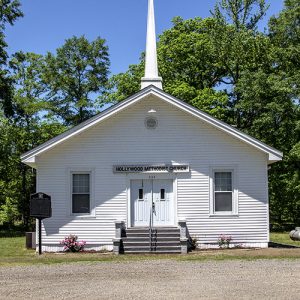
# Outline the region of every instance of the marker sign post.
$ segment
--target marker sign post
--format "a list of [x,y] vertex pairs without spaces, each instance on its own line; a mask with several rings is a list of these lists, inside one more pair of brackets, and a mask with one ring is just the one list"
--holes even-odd
[[44,193],[39,192],[32,195],[31,194],[30,205],[30,216],[35,218],[38,219],[39,247],[39,255],[43,254],[42,253],[42,228],[41,223],[42,219],[49,218],[52,216],[51,200],[51,196],[48,195]]

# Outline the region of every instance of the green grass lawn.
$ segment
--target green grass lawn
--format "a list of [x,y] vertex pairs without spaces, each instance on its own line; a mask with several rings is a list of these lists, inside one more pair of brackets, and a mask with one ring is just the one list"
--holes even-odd
[[64,263],[70,262],[91,261],[108,261],[114,259],[113,255],[109,254],[104,254],[99,253],[93,254],[89,253],[85,254],[80,253],[56,254],[52,253],[44,254],[40,256],[33,250],[29,250],[25,248],[25,237],[12,237],[10,238],[0,238],[0,266],[16,265],[31,264],[41,264]]
[[[261,249],[257,250],[253,249],[240,249],[218,250],[195,251],[187,255],[174,254],[158,255],[121,255],[117,256],[111,253],[61,253],[57,254],[51,253],[47,253],[40,256],[36,254],[35,250],[29,250],[25,248],[25,237],[12,237],[10,238],[0,238],[0,267],[7,266],[25,265],[32,264],[46,264],[80,262],[120,262],[146,260],[169,259],[184,261],[198,261],[217,260],[240,259],[244,260],[265,259],[300,259],[300,249]],[[300,242],[294,242],[288,238],[288,233],[272,233],[271,236],[272,241],[285,244],[289,243],[300,246]]]
[[279,233],[275,232],[270,234],[270,240],[273,242],[285,244],[290,245],[299,246],[300,248],[300,241],[295,241],[291,240],[289,236],[289,232],[281,232]]

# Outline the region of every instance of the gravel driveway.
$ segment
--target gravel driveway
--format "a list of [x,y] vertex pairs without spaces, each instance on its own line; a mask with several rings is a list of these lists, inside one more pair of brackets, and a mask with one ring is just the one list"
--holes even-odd
[[154,260],[152,261],[141,261],[113,263],[84,263],[17,267],[8,267],[0,268],[0,299],[145,299],[272,299],[300,299],[300,260],[267,260],[245,261],[180,262],[173,260]]

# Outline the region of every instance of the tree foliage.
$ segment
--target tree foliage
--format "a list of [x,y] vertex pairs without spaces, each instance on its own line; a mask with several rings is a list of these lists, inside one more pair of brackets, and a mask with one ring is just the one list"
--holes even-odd
[[285,114],[281,114],[279,137],[277,140],[279,145],[278,147],[284,151],[285,156],[283,162],[275,165],[272,169],[270,173],[271,216],[277,223],[288,222],[299,224],[300,220],[300,111],[299,107],[300,91],[300,7],[300,3],[296,0],[285,0],[285,7],[278,17],[272,17],[269,23],[269,36],[273,45],[274,69],[274,75],[277,80],[273,82],[275,86],[280,86],[284,94],[281,100],[281,105],[279,109],[284,110]]
[[6,50],[7,46],[5,39],[5,31],[7,24],[13,25],[18,18],[23,17],[23,14],[21,10],[21,5],[19,0],[0,0],[0,110],[2,110],[6,116],[10,116],[13,114],[12,95],[12,82],[9,76],[9,73],[6,67],[7,63],[8,55]]
[[21,154],[39,145],[66,130],[68,125],[74,125],[86,119],[95,113],[95,104],[97,95],[104,91],[107,80],[109,62],[107,50],[104,40],[99,38],[90,43],[85,37],[75,38],[67,39],[65,44],[53,55],[49,53],[45,56],[33,53],[16,52],[9,61],[10,99],[10,104],[13,109],[10,114],[2,113],[0,120],[0,138],[1,142],[0,155],[0,223],[4,223],[10,226],[14,224],[22,224],[26,228],[30,227],[29,208],[29,202],[30,194],[35,192],[35,171],[19,161]]
[[49,103],[51,104],[53,115],[59,116],[66,125],[75,125],[87,119],[96,113],[96,107],[95,94],[104,92],[107,82],[109,67],[108,47],[105,44],[105,40],[100,38],[90,42],[83,36],[68,38],[62,47],[57,49],[56,55],[48,53],[45,59],[46,65],[44,75],[44,79],[47,84],[49,89],[48,94]]
[[251,30],[255,30],[258,24],[265,15],[270,5],[267,5],[265,0],[219,0],[216,5],[214,10],[212,13],[213,17],[218,20],[222,19],[224,24],[232,24],[237,31],[246,29]]
[[[212,90],[212,87],[219,85],[221,80],[224,75],[224,69],[220,66],[216,60],[218,53],[214,50],[211,32],[216,22],[211,18],[203,20],[199,18],[185,21],[177,16],[173,21],[174,26],[169,30],[165,31],[160,37],[158,45],[158,59],[160,75],[163,77],[163,85],[165,91],[217,117],[225,116],[228,100],[224,93],[216,90]],[[142,55],[140,64],[130,66],[127,72],[113,76],[110,82],[110,90],[105,101],[120,101],[140,90],[140,81],[144,71],[144,55]]]
[[48,107],[48,103],[43,97],[46,87],[42,80],[43,69],[45,65],[45,61],[43,56],[32,53],[17,52],[10,61],[10,75],[15,88],[12,91],[12,101],[14,108],[14,114],[9,118],[1,117],[0,122],[1,126],[0,135],[1,144],[0,155],[0,184],[1,188],[0,199],[0,222],[10,225],[18,223],[23,224],[25,228],[29,226],[29,204],[30,194],[35,191],[35,172],[19,160],[21,154],[42,143],[65,130],[64,126],[52,120],[43,120],[43,113]]
[[35,190],[35,171],[22,163],[19,156],[26,151],[46,141],[65,130],[65,127],[58,123],[40,122],[36,120],[30,121],[26,126],[12,122],[6,118],[0,117],[0,138],[1,142],[0,147],[0,223],[5,223],[9,226],[16,224],[22,224],[26,227],[30,226],[29,215],[29,202],[30,196]]
[[20,123],[26,123],[30,122],[34,119],[39,117],[40,111],[46,110],[48,106],[49,106],[44,98],[47,88],[43,80],[43,71],[45,67],[45,61],[44,56],[33,53],[16,52],[10,61],[11,77],[14,83],[15,88],[14,93],[13,102],[15,109],[14,121]]

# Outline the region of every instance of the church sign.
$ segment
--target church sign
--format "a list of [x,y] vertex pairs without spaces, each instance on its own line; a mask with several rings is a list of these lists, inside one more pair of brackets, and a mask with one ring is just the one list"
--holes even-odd
[[185,164],[171,165],[173,164],[162,164],[160,165],[117,165],[113,166],[113,172],[116,173],[186,173],[190,171],[189,165]]

